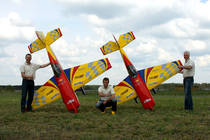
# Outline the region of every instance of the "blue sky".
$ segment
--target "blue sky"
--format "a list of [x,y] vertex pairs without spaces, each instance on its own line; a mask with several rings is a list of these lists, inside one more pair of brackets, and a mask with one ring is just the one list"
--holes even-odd
[[[115,52],[104,57],[99,48],[110,40],[113,40],[112,35],[118,36],[129,31],[133,31],[136,38],[134,41],[124,48],[125,51],[137,69],[140,69],[161,64],[180,59],[184,64],[183,56],[183,52],[188,49],[191,53],[191,58],[195,61],[196,67],[195,83],[210,83],[210,49],[208,44],[210,43],[210,19],[209,14],[210,4],[209,0],[151,0],[147,1],[143,0],[131,0],[129,1],[121,0],[32,0],[9,0],[5,1],[1,1],[0,24],[0,85],[21,85],[21,78],[19,68],[25,61],[24,56],[28,51],[27,46],[36,39],[35,30],[43,31],[45,33],[59,27],[64,35],[51,46],[63,67],[66,68],[108,57],[112,65],[112,69],[106,72],[88,84],[101,84],[102,77],[106,76],[110,77],[111,84],[117,84],[127,76],[127,72],[122,61],[119,52]],[[44,84],[53,74],[50,66],[37,71],[35,83],[38,85]],[[32,62],[40,64],[49,62],[45,49],[33,54]],[[178,74],[165,82],[172,83],[182,83],[182,75]]]

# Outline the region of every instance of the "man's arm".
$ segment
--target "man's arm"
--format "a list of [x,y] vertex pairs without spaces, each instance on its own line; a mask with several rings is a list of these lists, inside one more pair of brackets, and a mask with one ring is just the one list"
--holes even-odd
[[110,94],[103,94],[102,92],[98,92],[99,97],[106,97],[112,95]]
[[49,64],[50,66],[50,61],[49,63],[41,65],[40,64],[40,68],[43,68],[48,66]]
[[187,66],[183,66],[179,65],[178,68],[181,69],[188,69],[188,70],[192,69],[192,66],[191,65]]
[[[112,94],[112,95],[110,94],[107,95],[110,96],[107,100],[104,101],[103,104],[106,104],[108,101],[112,100],[113,98],[115,98],[115,94]],[[110,95],[111,95],[111,96]]]
[[33,80],[33,75],[28,76],[24,74],[26,73],[22,72],[21,71],[21,75],[23,79],[32,80]]

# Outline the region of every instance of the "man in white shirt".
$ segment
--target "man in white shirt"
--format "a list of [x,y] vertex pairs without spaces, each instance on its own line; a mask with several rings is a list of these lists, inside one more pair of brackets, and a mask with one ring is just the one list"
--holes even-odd
[[101,99],[97,102],[96,107],[100,109],[103,114],[106,107],[108,107],[112,106],[112,114],[113,116],[116,112],[117,108],[117,101],[115,99],[115,93],[113,88],[110,84],[109,86],[109,79],[105,77],[103,80],[103,85],[98,88],[98,94],[100,98]]
[[31,54],[26,54],[25,58],[26,60],[26,62],[22,65],[20,67],[21,75],[23,79],[22,82],[22,89],[21,106],[21,112],[24,113],[25,111],[26,97],[28,92],[28,98],[27,107],[27,111],[32,111],[32,109],[31,105],[33,100],[34,92],[34,82],[36,69],[37,71],[39,68],[43,68],[51,64],[49,63],[41,65],[39,65],[32,63],[31,62],[32,57]]
[[194,82],[195,66],[194,62],[190,59],[190,53],[189,51],[185,51],[184,53],[184,57],[185,61],[184,66],[177,66],[181,69],[184,69],[181,72],[183,75],[184,80],[183,81],[184,86],[185,98],[185,110],[193,110],[193,102],[191,92],[192,87]]

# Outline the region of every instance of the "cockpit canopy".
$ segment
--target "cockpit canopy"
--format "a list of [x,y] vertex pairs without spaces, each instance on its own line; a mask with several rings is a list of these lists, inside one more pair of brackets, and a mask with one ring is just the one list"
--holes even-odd
[[133,78],[135,78],[137,76],[137,72],[134,66],[132,65],[128,65],[127,68],[129,75],[130,76]]
[[54,74],[56,77],[60,77],[61,73],[61,70],[58,64],[51,64]]

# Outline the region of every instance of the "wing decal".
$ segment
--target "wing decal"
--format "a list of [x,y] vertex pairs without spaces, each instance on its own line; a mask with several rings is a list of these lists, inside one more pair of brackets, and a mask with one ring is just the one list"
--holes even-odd
[[114,88],[115,93],[115,97],[117,101],[117,104],[120,104],[129,100],[136,97],[137,95],[134,89],[133,88],[132,84],[131,86],[129,82],[130,80],[129,76],[121,82],[116,86]]
[[74,67],[74,68],[69,71],[71,71],[70,75],[71,79],[72,88],[75,90],[81,87],[93,79],[107,70],[111,68],[111,66],[109,61],[106,57],[105,59],[103,59],[89,63]]
[[60,92],[57,86],[57,84],[56,84],[52,81],[50,80],[54,78],[54,77],[49,80],[34,93],[34,99],[32,105],[33,110],[37,109],[56,100],[60,98],[61,97]]
[[178,65],[182,65],[180,60],[176,60],[178,61],[175,61],[165,64],[157,66],[152,67],[145,70],[149,71],[146,75],[146,84],[149,89],[150,89],[154,88],[159,85],[166,80],[178,73],[179,70]]

